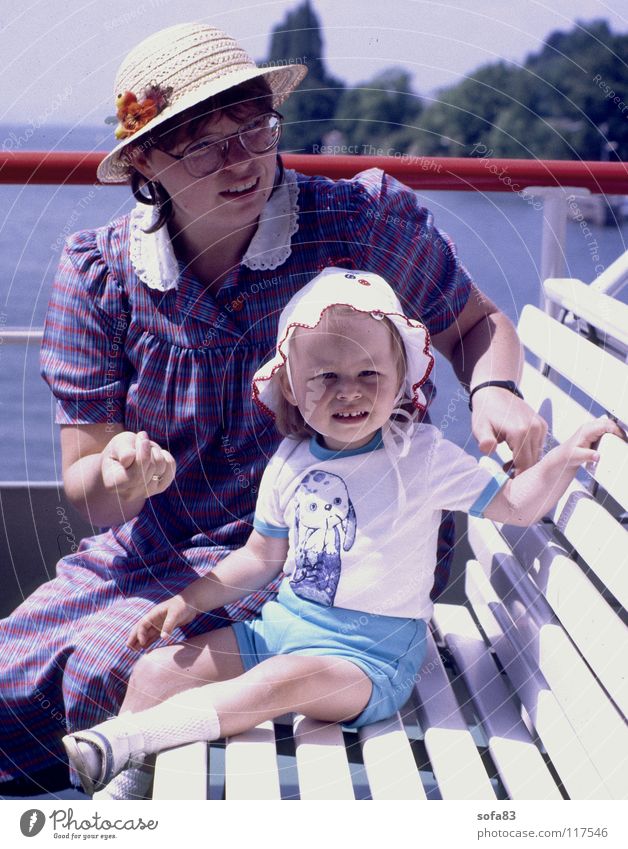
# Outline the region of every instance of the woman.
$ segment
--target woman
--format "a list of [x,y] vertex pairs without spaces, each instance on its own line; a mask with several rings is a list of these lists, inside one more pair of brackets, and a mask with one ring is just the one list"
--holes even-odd
[[[122,63],[116,82],[119,145],[98,166],[102,182],[130,182],[139,205],[132,213],[96,230],[75,234],[66,245],[50,302],[42,351],[42,372],[58,401],[65,493],[90,520],[110,529],[82,542],[77,552],[59,562],[56,579],[41,587],[1,627],[0,690],[3,700],[0,793],[55,789],[68,781],[61,740],[65,731],[92,726],[118,710],[137,654],[124,644],[131,625],[150,607],[206,572],[248,536],[259,478],[280,437],[254,409],[248,391],[255,370],[273,351],[278,314],[290,297],[322,267],[366,268],[398,281],[397,296],[427,324],[434,345],[452,361],[462,382],[474,388],[473,429],[483,451],[505,438],[514,451],[516,469],[525,469],[538,457],[545,425],[516,394],[522,354],[512,325],[473,285],[449,241],[434,228],[432,217],[405,187],[375,169],[339,183],[284,170],[277,153],[281,120],[276,110],[306,73],[301,65],[258,69],[234,40],[212,27],[188,23],[158,33],[141,43]],[[203,634],[235,620],[251,617],[274,590],[272,586],[240,602],[202,616],[163,644],[177,645],[154,687],[186,689],[204,666]]]

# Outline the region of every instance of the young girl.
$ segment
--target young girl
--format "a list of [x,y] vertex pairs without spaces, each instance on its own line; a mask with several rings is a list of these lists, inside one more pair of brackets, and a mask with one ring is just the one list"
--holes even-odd
[[556,503],[582,463],[599,459],[592,445],[605,433],[623,434],[615,424],[604,417],[587,425],[514,480],[501,473],[494,476],[432,426],[416,423],[425,401],[420,390],[433,365],[427,331],[419,321],[406,317],[392,288],[374,273],[328,268],[295,295],[281,314],[275,357],[255,374],[252,393],[259,406],[274,417],[285,438],[269,462],[261,483],[252,533],[242,549],[232,552],[209,574],[149,611],[132,629],[128,645],[143,650],[200,614],[227,604],[265,585],[283,569],[284,577],[276,600],[265,604],[259,617],[207,635],[207,656],[201,681],[196,667],[184,692],[152,694],[153,707],[134,710],[150,690],[151,664],[165,648],[153,652],[149,663],[139,661],[131,679],[124,713],[93,728],[64,737],[64,744],[88,794],[107,786],[101,798],[122,798],[141,793],[149,779],[141,764],[145,756],[182,743],[234,735],[291,710],[319,720],[356,727],[389,717],[407,701],[424,654],[441,510],[461,510],[511,524],[532,525]]

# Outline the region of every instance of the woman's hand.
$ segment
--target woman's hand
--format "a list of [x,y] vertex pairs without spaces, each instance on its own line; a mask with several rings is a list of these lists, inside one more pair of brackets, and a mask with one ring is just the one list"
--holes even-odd
[[133,626],[126,643],[131,649],[139,650],[147,648],[160,638],[164,639],[170,636],[174,628],[189,623],[199,614],[199,610],[186,602],[182,595],[176,595],[166,601],[156,605]]
[[156,495],[166,490],[174,479],[176,471],[176,463],[172,455],[150,439],[145,431],[135,433],[126,431],[115,435],[103,450],[101,460],[101,470],[103,482],[106,490],[116,492],[124,501],[131,501]]
[[512,451],[513,459],[505,467],[506,471],[514,467],[515,474],[523,472],[537,462],[541,454],[547,430],[547,423],[523,400],[519,398],[503,387],[484,387],[473,396],[472,431],[481,451],[486,454],[491,454],[498,444],[505,441]]
[[[433,345],[450,360],[461,383],[469,388],[491,380],[512,380],[517,382],[521,377],[524,360],[523,348],[512,323],[482,291],[471,285],[469,297],[462,311],[446,330],[432,337]],[[488,454],[492,453],[498,444],[505,441],[512,451],[513,459],[505,467],[519,473],[529,468],[539,459],[547,430],[546,422],[524,401],[502,387],[484,387],[473,395],[472,432],[482,452]]]

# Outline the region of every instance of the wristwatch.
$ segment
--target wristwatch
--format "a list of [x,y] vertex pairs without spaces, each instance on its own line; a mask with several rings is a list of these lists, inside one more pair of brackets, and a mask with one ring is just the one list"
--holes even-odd
[[478,391],[483,388],[494,386],[508,390],[519,398],[523,399],[524,397],[517,385],[513,380],[491,380],[479,384],[470,391],[469,400],[469,409],[473,411],[472,403],[473,395]]

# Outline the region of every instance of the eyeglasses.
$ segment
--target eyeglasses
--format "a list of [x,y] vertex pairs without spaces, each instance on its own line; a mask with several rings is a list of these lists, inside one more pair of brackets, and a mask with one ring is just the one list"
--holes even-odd
[[169,157],[182,161],[185,168],[192,177],[199,178],[207,176],[221,169],[227,160],[231,142],[237,139],[246,152],[253,155],[259,155],[270,151],[278,145],[282,129],[282,116],[274,111],[259,116],[240,126],[236,133],[219,140],[205,139],[196,140],[186,147],[180,156],[161,150]]

